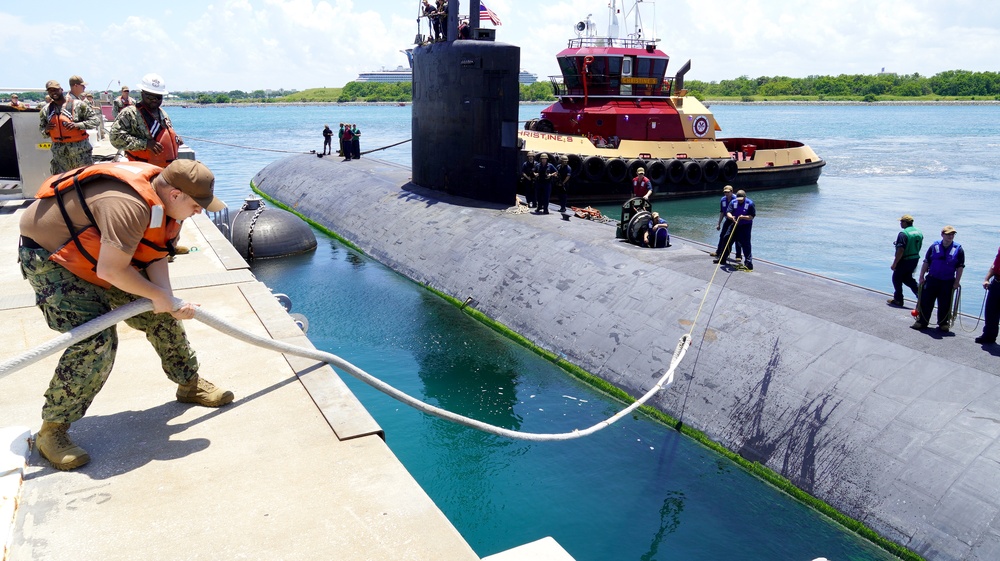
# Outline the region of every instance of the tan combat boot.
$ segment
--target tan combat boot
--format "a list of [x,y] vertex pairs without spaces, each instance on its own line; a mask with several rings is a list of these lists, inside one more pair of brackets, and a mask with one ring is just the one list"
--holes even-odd
[[234,394],[229,391],[223,391],[210,382],[197,375],[192,381],[185,385],[178,385],[176,396],[178,401],[186,403],[193,403],[208,407],[218,407],[232,402],[234,398]]
[[56,470],[70,470],[84,465],[90,461],[89,454],[70,439],[67,433],[70,423],[55,423],[45,421],[36,436],[36,445],[42,457],[49,461]]

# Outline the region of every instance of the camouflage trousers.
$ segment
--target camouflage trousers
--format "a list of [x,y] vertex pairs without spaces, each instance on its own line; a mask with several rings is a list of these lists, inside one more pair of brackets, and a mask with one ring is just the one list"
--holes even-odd
[[61,142],[53,142],[51,148],[52,157],[50,165],[50,171],[52,175],[60,174],[67,171],[80,167],[93,164],[93,147],[88,139],[77,142],[59,143]]
[[[114,287],[106,289],[85,281],[48,259],[50,253],[42,249],[19,248],[21,274],[28,280],[35,292],[37,306],[41,309],[49,327],[57,332],[64,332],[139,298]],[[45,396],[41,419],[48,422],[71,423],[82,418],[109,376],[115,359],[118,341],[116,326],[112,327],[68,347],[61,356]],[[130,326],[143,332],[160,358],[162,369],[171,381],[184,385],[198,375],[197,357],[189,345],[183,325],[169,314],[145,312],[124,321]]]

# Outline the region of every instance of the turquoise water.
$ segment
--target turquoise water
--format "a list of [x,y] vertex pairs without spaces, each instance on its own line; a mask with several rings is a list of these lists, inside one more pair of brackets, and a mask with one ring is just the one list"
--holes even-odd
[[[809,560],[822,555],[832,560],[886,559],[890,557],[743,472],[728,461],[642,417],[628,419],[585,440],[551,444],[524,443],[497,438],[421,415],[349,378],[348,383],[386,431],[388,444],[480,555],[487,555],[552,534],[578,561],[677,559]],[[898,215],[910,211],[933,240],[937,222],[954,224],[968,252],[970,288],[989,264],[996,249],[996,227],[986,203],[997,173],[986,157],[1000,142],[1000,107],[760,107],[724,106],[714,108],[727,134],[803,139],[830,162],[818,186],[755,194],[761,220],[755,228],[756,257],[787,263],[881,290],[889,288],[888,268]],[[272,288],[291,295],[295,310],[310,317],[310,336],[316,346],[338,354],[408,392],[436,404],[504,427],[552,433],[589,425],[620,407],[376,262],[322,236],[316,253],[255,265],[255,274]],[[176,127],[217,175],[220,196],[238,207],[255,172],[285,154],[246,150],[198,141],[193,138],[282,150],[320,149],[322,125],[356,121],[364,131],[363,149],[409,139],[409,107],[171,108]],[[674,234],[714,243],[715,199],[700,199],[664,205]],[[409,164],[409,147],[405,145],[378,154],[384,159]],[[536,115],[538,106],[522,108],[522,116]]]

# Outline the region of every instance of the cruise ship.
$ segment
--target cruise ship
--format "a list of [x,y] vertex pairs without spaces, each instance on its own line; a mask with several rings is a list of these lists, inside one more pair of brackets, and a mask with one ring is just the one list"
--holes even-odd
[[356,81],[359,82],[380,82],[387,83],[408,82],[412,82],[412,69],[399,66],[394,70],[384,70],[360,73]]

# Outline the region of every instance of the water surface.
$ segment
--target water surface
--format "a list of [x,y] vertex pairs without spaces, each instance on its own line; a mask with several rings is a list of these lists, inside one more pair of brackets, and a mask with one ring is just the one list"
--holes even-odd
[[[348,383],[386,431],[388,445],[482,557],[551,534],[579,561],[677,559],[809,560],[822,555],[832,560],[890,559],[884,553],[742,471],[732,463],[648,419],[637,416],[580,441],[540,444],[502,439],[422,415],[349,378]],[[1000,107],[718,106],[715,111],[727,135],[788,138],[806,141],[829,162],[818,185],[753,194],[760,216],[754,230],[755,257],[792,265],[879,290],[888,290],[892,250],[899,214],[912,213],[931,241],[945,222],[955,225],[968,254],[966,311],[978,312],[978,283],[996,252],[997,224],[988,208],[999,171],[989,161],[1000,142]],[[557,432],[588,426],[621,407],[404,278],[321,234],[319,248],[312,254],[258,264],[253,272],[273,289],[291,295],[295,310],[310,317],[310,337],[318,348],[337,353],[409,393],[449,409],[509,428],[539,432]],[[363,150],[409,139],[409,107],[332,107],[170,108],[176,127],[218,176],[219,196],[238,207],[255,172],[286,153],[247,150],[193,139],[299,152],[320,149],[322,125],[350,121],[363,128]],[[715,244],[716,197],[657,204],[670,221],[673,234]],[[379,152],[379,158],[409,165],[409,146]],[[539,106],[525,106],[521,118],[536,116]]]

